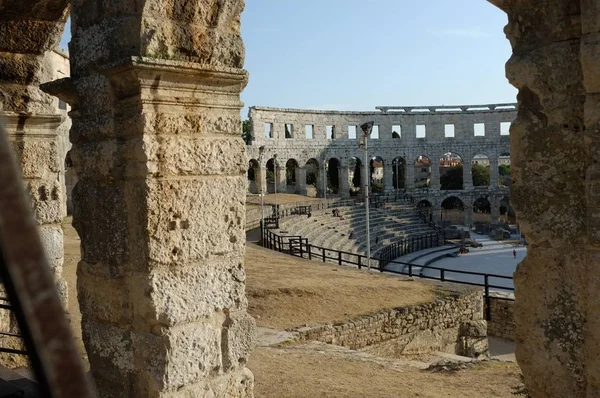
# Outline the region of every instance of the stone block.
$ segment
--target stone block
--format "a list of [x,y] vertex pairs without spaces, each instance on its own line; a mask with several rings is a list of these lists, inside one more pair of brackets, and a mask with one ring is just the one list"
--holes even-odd
[[[226,256],[224,257],[212,257],[201,263],[195,263],[177,267],[165,267],[152,271],[149,276],[139,273],[132,281],[131,292],[135,291],[139,296],[137,303],[138,311],[151,321],[169,326],[196,321],[205,317],[211,317],[215,312],[240,310],[246,308],[246,299],[244,289],[245,274],[241,262]],[[144,287],[136,290],[136,286]]]
[[245,243],[245,234],[244,229],[245,217],[244,194],[243,187],[245,183],[243,176],[214,179],[209,178],[148,181],[148,190],[147,205],[150,212],[147,229],[153,233],[148,243],[148,255],[151,262],[166,264],[192,262],[202,260],[212,255],[219,255],[230,253],[241,260],[241,256]]

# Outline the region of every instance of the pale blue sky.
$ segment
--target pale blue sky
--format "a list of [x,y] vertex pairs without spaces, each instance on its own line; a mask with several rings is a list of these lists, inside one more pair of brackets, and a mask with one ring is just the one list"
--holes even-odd
[[[503,32],[507,20],[505,13],[483,0],[248,0],[242,18],[242,32],[246,48],[246,68],[250,73],[250,82],[241,96],[246,105],[300,108],[349,110],[373,110],[376,105],[440,105],[515,102],[517,92],[505,79],[504,65],[512,52]],[[67,33],[60,44],[66,48]],[[245,118],[248,112],[245,108],[241,114]]]

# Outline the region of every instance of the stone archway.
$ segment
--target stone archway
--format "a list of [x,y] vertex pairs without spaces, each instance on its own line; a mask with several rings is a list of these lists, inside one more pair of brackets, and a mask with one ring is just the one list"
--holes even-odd
[[453,224],[463,225],[465,218],[465,212],[464,214],[465,207],[464,202],[459,198],[455,196],[447,196],[441,203],[441,221]]
[[261,194],[260,180],[260,176],[261,170],[258,160],[254,159],[250,159],[248,168],[247,172],[248,186],[248,192],[255,194]]
[[371,192],[376,193],[382,193],[385,187],[384,178],[385,169],[384,162],[382,158],[378,156],[374,156],[369,160],[370,182]]
[[416,158],[414,165],[414,188],[426,188],[430,187],[431,183],[432,173],[432,163],[430,159],[426,156],[421,155]]
[[360,192],[364,192],[365,181],[364,180],[364,169],[363,164],[360,159],[356,157],[352,157],[348,162],[348,168],[349,172],[348,175],[348,179],[350,190],[350,195],[355,195]]
[[463,184],[464,180],[463,173],[463,161],[461,156],[453,152],[446,152],[439,160],[440,190],[459,190],[463,189]]
[[338,194],[340,191],[340,172],[341,162],[336,158],[330,158],[327,163],[327,185],[328,191],[334,194]]
[[394,189],[406,189],[405,183],[406,177],[406,160],[402,157],[397,157],[392,160],[392,181]]

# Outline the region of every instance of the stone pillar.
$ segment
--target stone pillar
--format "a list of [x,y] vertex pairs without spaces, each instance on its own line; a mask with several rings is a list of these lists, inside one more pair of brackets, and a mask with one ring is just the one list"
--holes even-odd
[[287,188],[286,167],[284,166],[278,165],[276,168],[275,184],[277,184],[277,192],[280,193],[287,193]]
[[441,205],[436,203],[434,203],[431,208],[432,220],[435,223],[439,223],[441,220]]
[[386,192],[390,192],[394,190],[393,174],[394,172],[393,168],[392,161],[386,161],[384,165],[384,191]]
[[[0,39],[2,50],[0,58],[0,120],[14,149],[16,159],[21,171],[26,192],[28,193],[42,243],[55,280],[59,295],[65,307],[67,303],[67,285],[62,275],[64,252],[61,222],[65,212],[66,199],[63,172],[64,152],[59,130],[64,117],[58,107],[58,100],[40,90],[39,84],[53,79],[54,67],[52,49],[58,43],[68,15],[68,2],[58,1],[47,7],[28,7],[20,2],[5,1],[0,6],[0,13],[3,17]],[[0,363],[8,367],[28,366],[28,358],[20,355],[1,354]],[[16,318],[1,310],[0,329],[5,332],[18,333]],[[19,340],[2,335],[0,345],[9,348],[23,348]]]
[[348,166],[341,163],[339,169],[339,171],[340,193],[341,197],[346,198],[350,196],[349,191],[349,171]]
[[513,48],[513,54],[506,67],[508,80],[518,89],[518,115],[511,127],[511,201],[529,245],[527,255],[517,268],[514,280],[515,288],[516,356],[525,379],[525,384],[532,397],[559,397],[588,398],[600,396],[600,319],[598,315],[600,284],[597,274],[600,264],[598,253],[599,224],[598,219],[598,167],[596,161],[598,154],[598,33],[599,2],[595,0],[570,1],[566,0],[538,3],[493,0],[508,14],[508,24],[505,30]]
[[316,189],[318,198],[319,197],[324,197],[324,185],[325,171],[322,166],[321,164],[316,171],[317,179],[317,185]]
[[[127,9],[98,0],[72,3],[71,80],[59,81],[47,87],[72,104],[72,153],[79,180],[74,190],[74,225],[81,237],[82,257],[78,267],[78,294],[82,316],[82,331],[93,377],[102,398],[222,396],[252,397],[253,376],[245,366],[253,340],[254,321],[246,312],[247,302],[244,294],[245,196],[246,147],[241,139],[240,94],[249,76],[241,68],[245,57],[239,24],[243,0],[217,1],[200,0],[180,9],[150,6]],[[177,13],[177,22],[167,19]]]
[[295,171],[296,171],[296,176],[295,174],[296,182],[296,193],[300,195],[307,195],[306,174],[306,168],[304,167],[297,167]]
[[497,189],[499,185],[499,169],[498,171],[499,163],[498,158],[497,156],[493,156],[489,159],[490,161],[490,189]]
[[491,223],[494,224],[498,224],[499,220],[500,212],[500,201],[498,198],[494,197],[490,197],[489,200],[490,200],[491,210]]
[[440,190],[440,184],[439,163],[439,159],[440,157],[436,155],[431,160],[432,164],[431,165],[431,177],[430,188],[434,190]]
[[408,191],[409,190],[414,188],[415,178],[415,167],[414,162],[408,162],[408,160],[406,164],[405,177],[405,187]]
[[464,225],[470,228],[473,223],[473,203],[468,201],[463,201],[464,205]]
[[473,188],[472,167],[471,161],[463,159],[463,190],[470,190]]
[[260,166],[255,168],[254,173],[255,171],[255,182],[258,195],[262,193],[267,194],[267,188],[266,173],[267,169],[266,166],[260,165]]

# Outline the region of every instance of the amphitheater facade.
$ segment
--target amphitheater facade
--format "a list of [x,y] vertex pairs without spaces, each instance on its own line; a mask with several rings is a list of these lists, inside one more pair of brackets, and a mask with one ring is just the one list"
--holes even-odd
[[[509,184],[502,183],[498,169],[499,164],[509,162],[510,150],[509,128],[517,113],[516,103],[504,104],[441,106],[382,106],[367,112],[307,110],[263,107],[250,107],[249,114],[252,131],[252,142],[247,148],[249,164],[249,191],[256,194],[264,190],[304,194],[308,193],[307,174],[316,173],[316,196],[324,196],[325,184],[322,177],[335,175],[337,183],[335,190],[342,197],[349,196],[352,189],[352,179],[356,164],[363,165],[364,151],[358,146],[362,132],[359,126],[368,121],[374,121],[373,131],[368,141],[368,158],[376,162],[378,171],[382,173],[382,189],[387,192],[397,189],[406,190],[425,205],[431,207],[433,220],[440,221],[443,201],[453,196],[463,202],[465,213],[465,225],[473,222],[473,204],[480,199],[488,200],[490,206],[492,222],[497,222],[501,205],[508,206]],[[440,176],[448,165],[463,163],[463,189],[443,190],[440,182]],[[472,167],[474,163],[490,165],[490,184],[486,186],[473,186]],[[272,170],[275,183],[267,187],[267,170]],[[361,173],[361,183],[354,189],[363,190],[365,173]],[[294,183],[290,185],[290,167]]]

